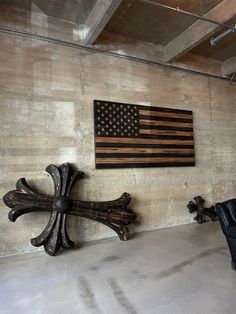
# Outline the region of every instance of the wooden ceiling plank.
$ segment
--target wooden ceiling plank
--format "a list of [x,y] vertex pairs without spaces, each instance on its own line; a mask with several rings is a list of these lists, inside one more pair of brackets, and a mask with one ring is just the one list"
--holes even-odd
[[228,76],[233,74],[236,73],[236,56],[234,57],[233,57],[225,61],[222,65],[222,71],[224,76]]
[[110,19],[116,10],[119,6],[121,4],[122,0],[97,0],[85,23],[85,30],[86,34],[83,40],[82,41],[84,45],[92,45],[96,40]]
[[[214,32],[220,27],[217,25],[200,20],[198,20],[181,33],[178,36],[165,46],[164,51],[164,62],[170,62],[176,59],[192,49],[215,33]],[[235,0],[224,0],[216,6],[206,14],[205,13],[204,17],[223,23],[226,22],[232,18],[236,15],[236,4]]]

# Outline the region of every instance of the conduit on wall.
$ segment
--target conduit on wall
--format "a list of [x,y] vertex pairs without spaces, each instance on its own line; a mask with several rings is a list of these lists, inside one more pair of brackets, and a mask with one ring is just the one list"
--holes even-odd
[[223,80],[231,82],[230,78],[218,75],[211,74],[199,71],[182,68],[171,64],[161,63],[162,62],[151,61],[136,57],[127,55],[123,55],[118,53],[104,51],[94,47],[86,46],[79,44],[58,39],[53,38],[46,36],[20,30],[8,28],[0,26],[0,33],[5,33],[17,36],[34,39],[59,45],[88,51],[90,52],[117,58],[124,59],[149,65],[159,67],[167,68],[188,73],[195,75],[200,75],[206,77]]

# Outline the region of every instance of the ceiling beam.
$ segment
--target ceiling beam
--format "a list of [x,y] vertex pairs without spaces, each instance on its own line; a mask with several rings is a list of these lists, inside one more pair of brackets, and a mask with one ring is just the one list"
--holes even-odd
[[122,0],[97,0],[85,23],[85,35],[82,41],[83,45],[92,45],[96,40],[120,4],[121,4]]
[[234,57],[233,57],[229,59],[224,62],[223,61],[222,67],[222,71],[224,76],[228,76],[232,74],[236,73],[236,56]]
[[[169,62],[175,60],[201,43],[212,35],[218,30],[219,26],[211,23],[200,20],[198,20],[190,26],[164,47],[164,61]],[[233,18],[236,14],[236,4],[235,0],[224,0],[216,6],[206,14],[203,17],[223,23]]]
[[[147,61],[147,63],[155,63],[161,65],[165,65],[163,61],[163,46],[150,43],[139,40],[115,33],[104,30],[96,42],[97,43],[93,46],[100,51],[102,51],[110,53],[114,53],[121,56],[135,58],[144,62]],[[172,63],[172,67],[180,69],[180,68],[201,73],[208,74],[216,76],[222,76],[222,62],[211,59],[195,54],[187,53],[176,61]]]

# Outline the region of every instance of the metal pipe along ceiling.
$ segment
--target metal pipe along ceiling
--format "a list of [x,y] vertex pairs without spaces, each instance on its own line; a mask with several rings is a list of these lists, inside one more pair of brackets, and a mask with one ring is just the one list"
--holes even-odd
[[155,61],[151,61],[144,59],[128,55],[123,55],[118,53],[112,52],[107,52],[94,47],[90,47],[63,40],[53,38],[46,36],[33,33],[15,29],[8,28],[6,27],[0,26],[0,33],[4,33],[9,34],[16,36],[24,37],[42,41],[50,43],[73,48],[77,49],[81,49],[89,52],[98,54],[117,58],[124,59],[149,65],[151,66],[167,68],[188,73],[195,75],[199,75],[207,77],[212,78],[223,80],[230,82],[230,78],[218,75],[211,74],[204,72],[188,69],[169,64],[164,63]]
[[214,46],[221,40],[233,32],[236,32],[236,25],[234,25],[234,27],[225,31],[217,36],[213,38],[211,38],[210,42],[212,46]]
[[190,16],[194,18],[208,22],[216,25],[224,27],[229,29],[233,29],[231,30],[234,31],[235,25],[232,25],[227,23],[223,23],[210,19],[206,18],[203,16],[196,14],[183,10],[178,7],[176,8],[159,3],[149,0],[140,0],[141,2],[145,2],[145,3],[154,5],[168,10],[174,11],[174,12]]
[[229,28],[226,31],[220,34],[214,38],[211,38],[210,42],[212,46],[214,46],[221,40],[233,32],[236,32],[236,25],[232,25],[227,23],[223,23],[213,20],[206,18],[203,16],[199,15],[183,10],[178,7],[176,8],[159,3],[154,1],[148,0],[139,0],[145,3],[151,4],[165,9],[169,10],[186,15],[190,16],[194,18],[220,26],[225,28]]

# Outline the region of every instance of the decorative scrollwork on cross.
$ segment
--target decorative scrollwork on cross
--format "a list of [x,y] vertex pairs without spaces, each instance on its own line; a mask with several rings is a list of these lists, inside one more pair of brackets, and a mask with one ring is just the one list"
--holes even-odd
[[217,214],[214,206],[212,206],[209,208],[204,208],[204,205],[205,201],[201,196],[197,196],[193,198],[195,200],[193,201],[189,201],[187,208],[189,209],[189,213],[197,212],[195,213],[197,213],[193,220],[195,220],[200,224],[207,222],[206,216],[208,216],[213,222],[216,221],[217,221]]
[[55,255],[61,247],[66,249],[74,247],[74,242],[69,238],[66,226],[66,222],[67,214],[79,216],[95,220],[106,225],[115,231],[121,240],[128,240],[129,236],[129,230],[127,226],[136,220],[136,215],[132,210],[127,208],[131,200],[131,196],[127,193],[123,193],[120,198],[112,201],[104,202],[93,202],[70,199],[70,194],[72,187],[76,180],[84,178],[84,173],[80,171],[75,171],[69,163],[65,163],[58,167],[54,165],[50,165],[45,169],[52,177],[54,184],[54,196],[45,195],[38,192],[27,184],[25,178],[19,179],[16,184],[16,189],[7,193],[3,198],[4,202],[8,207],[12,208],[8,215],[10,221],[14,222],[17,218],[26,213],[43,211],[50,212],[50,217],[47,225],[43,232],[35,238],[31,238],[32,245],[38,247],[43,245],[46,252],[50,255]]

